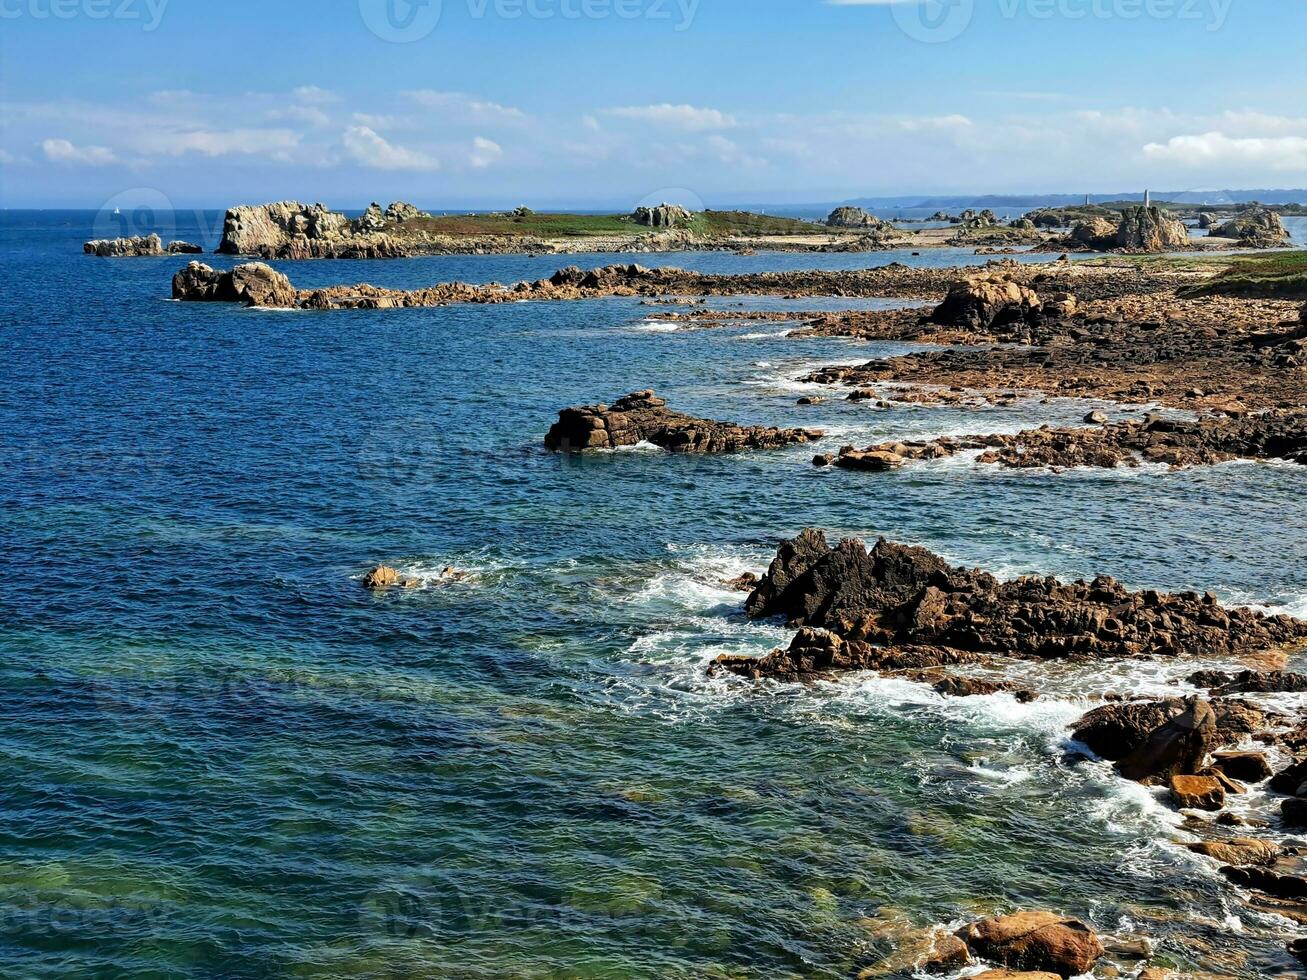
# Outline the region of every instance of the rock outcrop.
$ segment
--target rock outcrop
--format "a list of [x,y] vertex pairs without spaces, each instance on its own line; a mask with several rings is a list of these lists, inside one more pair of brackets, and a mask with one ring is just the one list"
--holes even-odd
[[1046,971],[1067,978],[1088,972],[1106,951],[1094,931],[1082,921],[1041,911],[1024,911],[981,920],[964,927],[957,934],[977,957],[1020,970]]
[[976,330],[991,330],[1007,324],[1037,320],[1041,312],[1042,303],[1037,293],[1028,287],[1013,281],[1001,271],[968,277],[953,283],[945,299],[930,315],[930,322],[943,325],[963,327]]
[[251,306],[283,308],[295,305],[297,294],[287,277],[264,263],[248,263],[236,266],[231,271],[219,271],[197,261],[192,261],[174,276],[172,283],[172,295],[175,300],[192,301],[235,302]]
[[1193,776],[1203,769],[1206,757],[1216,741],[1217,726],[1216,715],[1209,704],[1194,698],[1181,713],[1150,732],[1143,743],[1118,762],[1117,768],[1124,778],[1140,782],[1163,781],[1178,776]]
[[553,451],[576,452],[588,449],[613,449],[647,442],[675,453],[720,453],[751,449],[770,449],[818,440],[824,435],[817,429],[782,429],[702,419],[669,410],[665,401],[649,389],[628,394],[610,405],[601,404],[563,409],[545,439],[545,446]]
[[832,549],[821,532],[809,529],[783,545],[744,608],[751,617],[783,616],[792,625],[825,628],[844,639],[892,646],[930,646],[958,652],[1036,658],[1174,655],[1228,655],[1307,641],[1307,622],[1286,616],[1268,617],[1255,610],[1223,608],[1214,596],[1192,593],[1130,592],[1109,576],[1067,584],[1052,578],[1028,576],[1004,582],[985,572],[954,567],[926,549],[880,541],[869,552],[859,540],[845,539]]
[[1105,218],[1098,216],[1093,216],[1074,225],[1070,234],[1071,239],[1077,243],[1099,251],[1106,251],[1116,246],[1116,239],[1119,227]]
[[159,235],[153,233],[147,236],[139,236],[86,241],[83,247],[84,253],[104,257],[126,257],[157,256],[166,254]]
[[1276,247],[1289,244],[1290,236],[1278,213],[1265,208],[1250,208],[1222,224],[1209,226],[1209,236],[1236,239],[1240,245],[1251,247]]
[[1267,720],[1258,709],[1244,701],[1220,699],[1208,703],[1193,699],[1170,698],[1161,700],[1107,704],[1091,710],[1072,726],[1072,738],[1102,758],[1121,763],[1125,768],[1123,775],[1145,781],[1188,769],[1187,774],[1196,774],[1204,769],[1203,753],[1238,740],[1262,728]]
[[664,203],[654,206],[644,206],[638,207],[632,212],[631,219],[634,223],[643,226],[655,228],[680,228],[688,224],[691,218],[691,212],[682,206],[668,203]]
[[1122,220],[1118,227],[1115,246],[1128,251],[1139,252],[1158,252],[1189,247],[1189,236],[1187,227],[1180,221],[1171,217],[1159,208],[1139,206],[1124,212]]
[[234,207],[226,212],[222,239],[216,251],[223,254],[256,255],[266,259],[353,258],[392,258],[409,254],[407,247],[392,237],[379,231],[387,219],[375,202],[358,221],[352,221],[342,213],[332,211],[322,204],[305,205],[296,201],[283,201],[262,205]]
[[841,228],[878,228],[888,223],[860,207],[850,206],[842,206],[834,209],[828,216],[825,223],[828,227]]

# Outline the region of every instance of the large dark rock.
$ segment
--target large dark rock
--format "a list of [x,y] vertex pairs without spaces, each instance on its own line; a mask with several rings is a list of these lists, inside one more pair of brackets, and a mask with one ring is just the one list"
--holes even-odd
[[[1100,757],[1113,761],[1122,761],[1141,752],[1154,734],[1164,730],[1174,734],[1176,729],[1166,729],[1169,724],[1191,711],[1197,699],[1170,698],[1166,700],[1107,704],[1091,710],[1072,726],[1072,738],[1083,744]],[[1241,701],[1223,699],[1211,702],[1209,707],[1215,719],[1215,726],[1208,749],[1231,743],[1263,727],[1265,719],[1256,708]],[[1188,725],[1199,720],[1192,713]]]
[[782,547],[745,607],[751,617],[783,615],[792,624],[827,628],[849,638],[889,645],[921,645],[1021,657],[1120,656],[1226,654],[1259,649],[1307,639],[1307,622],[1284,617],[1267,617],[1247,609],[1224,609],[1213,596],[1128,591],[1109,576],[1065,585],[1050,577],[1024,577],[1004,582],[983,571],[954,567],[926,549],[880,541],[869,552],[859,540],[844,540],[831,549],[822,533],[810,529]]
[[[846,640],[829,631],[805,627],[800,629],[788,648],[774,650],[765,657],[722,655],[709,666],[709,674],[733,674],[753,679],[770,679],[789,683],[831,678],[838,673],[856,670],[911,671],[970,662],[976,658],[960,652],[936,647],[909,646],[905,647],[881,647],[857,640]],[[945,684],[941,694],[993,693],[999,686],[989,691],[954,689]]]
[[1195,698],[1190,701],[1185,710],[1151,732],[1142,744],[1119,762],[1117,768],[1123,777],[1140,782],[1164,781],[1174,776],[1195,775],[1202,769],[1207,755],[1217,742],[1217,723],[1215,714],[1208,703]]
[[1216,694],[1294,692],[1307,691],[1307,674],[1282,671],[1268,671],[1246,670],[1235,674],[1212,670],[1203,670],[1190,675],[1186,680],[1197,687],[1204,687]]
[[611,406],[601,404],[564,409],[544,440],[546,447],[554,451],[573,452],[598,448],[610,449],[647,442],[676,453],[717,453],[751,449],[775,448],[813,441],[823,437],[819,430],[750,426],[697,418],[669,410],[664,400],[649,389],[626,395]]

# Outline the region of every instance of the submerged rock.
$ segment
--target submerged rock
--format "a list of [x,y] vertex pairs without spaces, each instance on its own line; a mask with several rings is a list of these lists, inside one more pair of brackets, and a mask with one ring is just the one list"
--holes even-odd
[[957,932],[975,956],[1013,968],[1049,972],[1065,978],[1088,972],[1105,951],[1095,932],[1087,925],[1079,920],[1038,911],[1024,911],[982,920],[965,927]]
[[609,449],[649,442],[671,452],[684,453],[719,453],[750,449],[768,449],[809,442],[822,438],[822,431],[807,429],[782,429],[702,419],[669,410],[665,401],[650,390],[631,393],[616,401],[611,407],[603,404],[563,409],[545,439],[545,446],[553,451],[572,452],[598,448]]

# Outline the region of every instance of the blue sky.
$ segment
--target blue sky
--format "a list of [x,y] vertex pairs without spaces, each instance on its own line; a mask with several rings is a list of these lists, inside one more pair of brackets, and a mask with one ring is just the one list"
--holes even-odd
[[0,0],[0,206],[97,207],[124,191],[148,187],[182,208],[294,197],[348,207],[405,197],[426,206],[620,206],[671,196],[691,203],[806,202],[903,193],[1101,192],[1151,188],[1307,187],[1307,0],[428,0],[415,6],[401,0]]

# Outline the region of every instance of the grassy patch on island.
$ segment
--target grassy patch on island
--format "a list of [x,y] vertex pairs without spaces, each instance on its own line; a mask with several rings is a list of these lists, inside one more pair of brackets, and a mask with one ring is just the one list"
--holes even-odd
[[1208,281],[1184,290],[1181,294],[1189,296],[1222,295],[1260,298],[1307,299],[1307,250],[1295,250],[1231,258],[1227,268]]
[[568,238],[635,235],[648,230],[634,224],[624,216],[608,215],[552,213],[534,213],[523,215],[508,213],[453,215],[411,219],[390,229],[400,234],[412,235],[424,232],[433,235],[457,237],[493,236],[515,238]]

